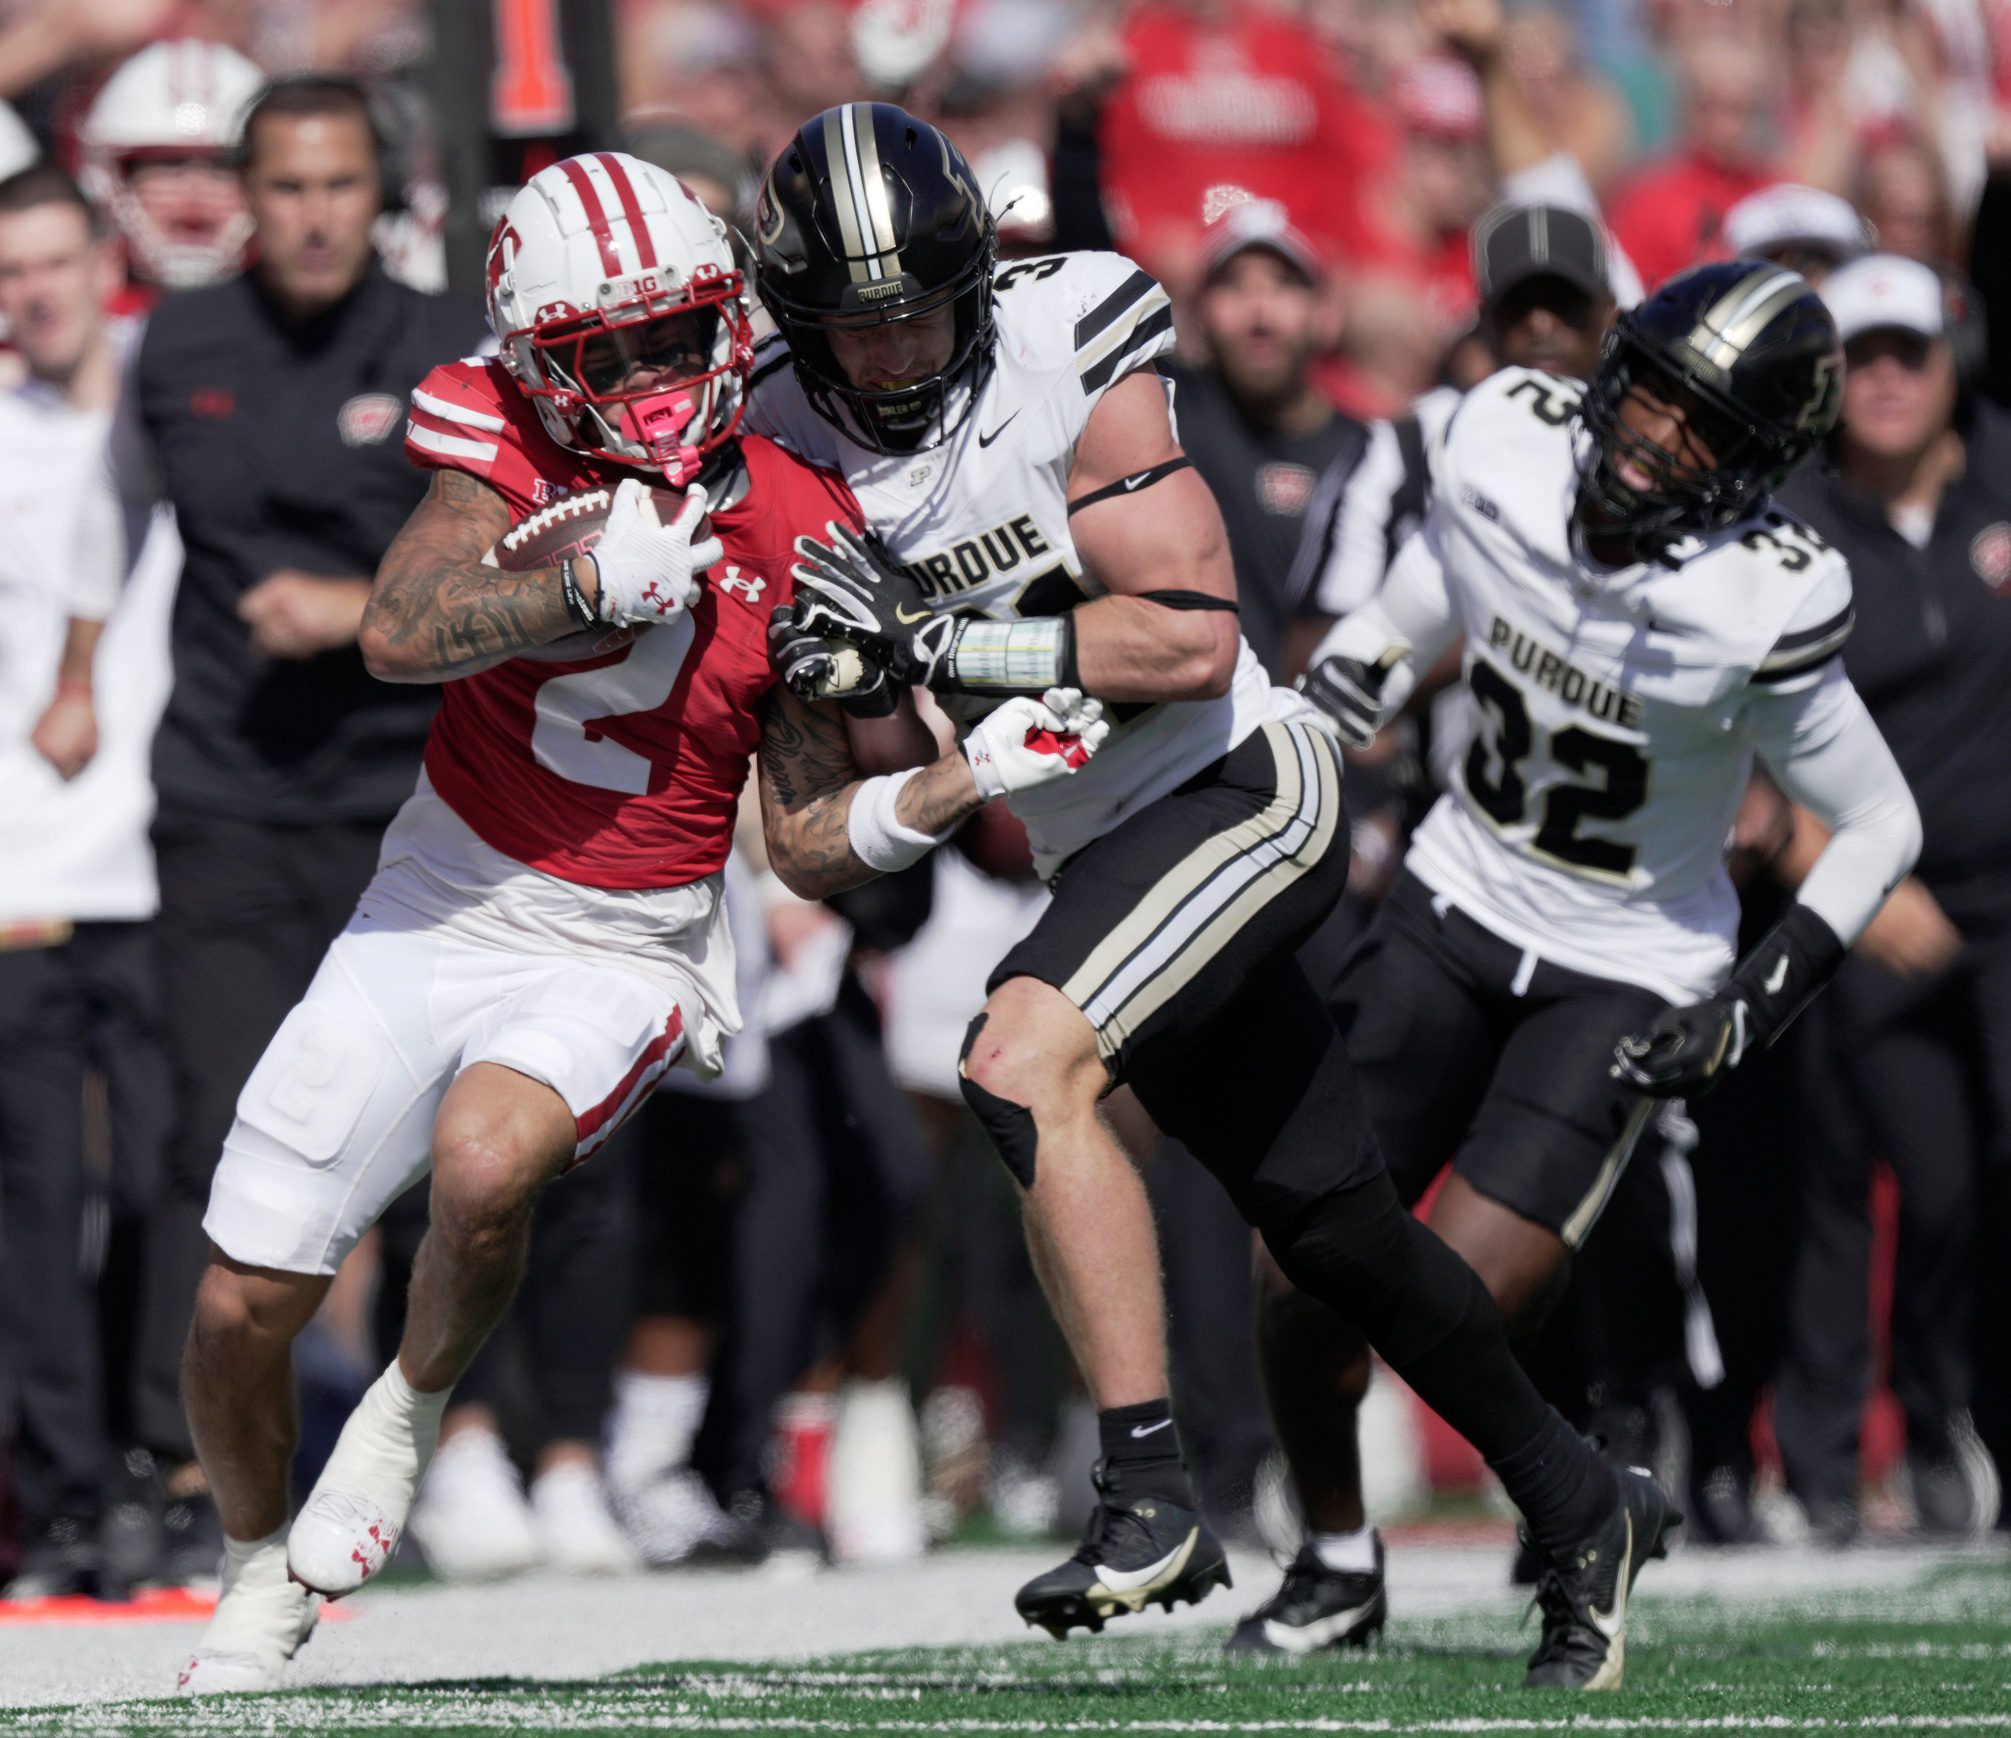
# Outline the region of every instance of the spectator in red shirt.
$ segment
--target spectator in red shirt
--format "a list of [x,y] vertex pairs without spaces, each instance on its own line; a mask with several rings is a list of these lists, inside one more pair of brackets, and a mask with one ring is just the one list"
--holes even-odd
[[1347,251],[1359,187],[1382,154],[1380,133],[1318,38],[1295,18],[1227,0],[1147,0],[1128,17],[1120,39],[1127,70],[1107,95],[1098,125],[1105,201],[1117,245],[1175,288],[1191,280],[1194,250],[1203,226],[1244,197],[1275,198],[1300,214],[1318,244]]
[[1684,66],[1683,132],[1675,152],[1635,176],[1611,210],[1612,228],[1650,291],[1670,276],[1719,251],[1724,215],[1740,200],[1780,177],[1770,167],[1768,142],[1768,63],[1756,45],[1734,36],[1710,36],[1693,43]]
[[1416,62],[1399,80],[1391,105],[1403,131],[1394,162],[1363,195],[1360,233],[1348,259],[1347,372],[1327,379],[1345,407],[1370,417],[1396,414],[1433,381],[1448,346],[1473,317],[1476,303],[1468,235],[1471,224],[1489,202],[1493,186],[1480,88],[1472,68],[1448,57]]

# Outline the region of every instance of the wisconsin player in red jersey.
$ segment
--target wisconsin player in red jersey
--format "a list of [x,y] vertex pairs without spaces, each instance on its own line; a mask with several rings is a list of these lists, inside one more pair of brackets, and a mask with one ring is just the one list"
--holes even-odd
[[[814,898],[915,860],[991,797],[1070,775],[1104,734],[1098,706],[1065,689],[1004,706],[963,747],[941,755],[910,709],[864,723],[781,688],[774,660],[842,656],[795,633],[789,610],[796,539],[860,525],[846,486],[766,440],[736,435],[752,350],[744,288],[719,225],[674,178],[623,155],[603,153],[555,164],[514,196],[491,242],[488,302],[501,356],[437,368],[413,394],[407,452],[436,475],[378,571],[360,642],[378,677],[446,684],[418,787],[387,833],[376,878],[243,1090],[204,1222],[215,1249],[202,1283],[184,1369],[189,1418],[227,1536],[223,1598],[180,1682],[188,1692],[272,1688],[315,1622],[316,1594],[340,1596],[374,1574],[395,1548],[452,1388],[515,1291],[540,1190],[596,1150],[673,1065],[711,1070],[739,1021],[720,885],[737,805],[758,745],[770,862],[795,891]],[[360,1402],[302,1513],[287,1527],[287,1484],[294,1437],[289,1350],[349,1249],[396,1195],[431,1170],[431,1211],[398,1356]],[[592,551],[527,571],[496,562],[511,529],[573,496],[602,521]],[[907,768],[862,779],[860,761]]]

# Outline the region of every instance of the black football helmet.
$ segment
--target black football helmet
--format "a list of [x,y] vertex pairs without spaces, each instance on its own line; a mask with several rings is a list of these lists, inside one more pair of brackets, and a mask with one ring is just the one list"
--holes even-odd
[[[828,109],[806,123],[780,153],[763,184],[755,226],[756,282],[761,300],[790,344],[795,368],[815,408],[836,422],[840,404],[850,410],[858,432],[883,451],[913,450],[944,418],[954,386],[976,376],[989,358],[995,335],[992,277],[997,245],[995,227],[964,156],[939,131],[889,103],[852,103]],[[913,319],[946,307],[954,310],[954,344],[947,365],[926,379],[890,390],[854,386],[834,357],[829,334],[838,327],[864,328]]]
[[[1708,534],[1749,516],[1828,435],[1840,405],[1843,355],[1834,322],[1817,293],[1797,274],[1769,263],[1737,261],[1699,265],[1671,279],[1639,305],[1619,315],[1584,399],[1583,420],[1590,439],[1583,454],[1574,519],[1580,531],[1626,547],[1636,561],[1658,558],[1683,538]],[[1684,464],[1626,428],[1619,410],[1631,391],[1644,385],[1658,397],[1684,404],[1690,425],[1703,437],[1717,460],[1709,470]],[[1620,474],[1622,458],[1653,481],[1637,488]]]

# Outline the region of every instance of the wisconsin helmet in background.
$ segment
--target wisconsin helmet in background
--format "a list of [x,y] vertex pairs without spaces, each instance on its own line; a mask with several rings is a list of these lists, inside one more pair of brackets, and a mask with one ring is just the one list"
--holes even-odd
[[[995,336],[992,277],[997,245],[995,226],[964,156],[942,133],[890,103],[854,103],[828,109],[805,124],[778,156],[763,185],[756,221],[757,287],[763,303],[790,344],[795,369],[818,411],[842,425],[838,407],[849,410],[859,436],[883,450],[911,450],[956,419],[956,390],[975,381],[990,355]],[[874,328],[924,317],[946,308],[953,312],[953,339],[947,362],[927,375],[890,389],[855,386],[833,355],[831,332]]]
[[[235,170],[244,114],[267,80],[256,64],[223,44],[190,39],[155,43],[127,59],[107,80],[80,123],[81,179],[86,191],[118,226],[136,274],[166,288],[184,288],[216,281],[239,270],[253,229]],[[134,178],[151,168],[154,187],[143,195]]]
[[[1673,543],[1729,526],[1750,515],[1821,443],[1836,420],[1844,361],[1835,324],[1819,296],[1799,275],[1771,264],[1734,261],[1701,265],[1672,278],[1642,303],[1620,315],[1584,400],[1583,420],[1591,440],[1583,457],[1574,519],[1582,531],[1626,547],[1637,561],[1661,557]],[[1643,385],[1665,401],[1679,403],[1716,458],[1709,469],[1684,464],[1626,428],[1619,409],[1631,392]],[[1646,487],[1630,483],[1619,471],[1622,460],[1651,480]]]
[[[588,457],[657,471],[678,487],[693,480],[706,457],[730,439],[744,409],[744,381],[752,363],[753,339],[744,285],[722,224],[674,175],[622,152],[599,152],[572,157],[538,172],[512,198],[492,234],[486,272],[489,317],[506,366],[556,442]],[[689,360],[668,385],[656,377],[673,354]],[[627,384],[640,371],[653,377],[644,385]]]

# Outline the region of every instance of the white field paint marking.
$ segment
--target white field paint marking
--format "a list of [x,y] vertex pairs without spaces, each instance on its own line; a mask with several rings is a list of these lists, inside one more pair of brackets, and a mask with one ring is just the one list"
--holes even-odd
[[[1168,1719],[1040,1721],[971,1719],[865,1720],[778,1716],[732,1717],[683,1710],[652,1715],[621,1707],[553,1705],[536,1698],[468,1698],[440,1695],[358,1703],[347,1697],[301,1701],[260,1697],[214,1706],[154,1703],[132,1711],[155,1731],[165,1726],[205,1738],[258,1733],[415,1731],[446,1723],[506,1732],[685,1731],[845,1733],[1108,1733],[1251,1734],[1275,1732],[1445,1734],[1573,1733],[1975,1731],[2011,1729],[2011,1714],[1873,1716],[1853,1718],[1765,1716],[1496,1718],[1476,1717],[1413,1720],[1308,1718],[1251,1721]],[[81,1713],[36,1725],[36,1732],[114,1738],[131,1727],[100,1714]]]

